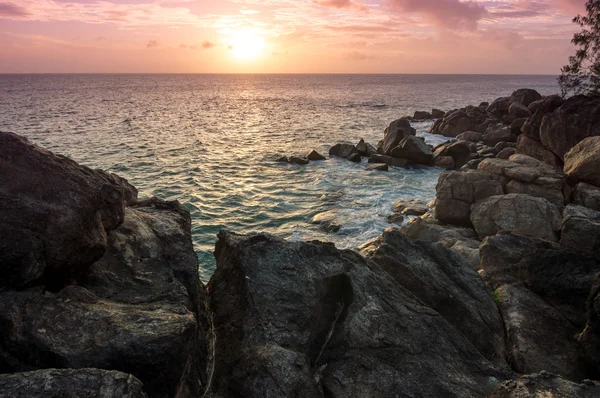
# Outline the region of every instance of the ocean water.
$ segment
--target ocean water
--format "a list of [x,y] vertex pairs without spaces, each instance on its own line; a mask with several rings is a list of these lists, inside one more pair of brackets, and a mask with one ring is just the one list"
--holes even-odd
[[[201,278],[206,282],[214,271],[215,262],[212,254],[217,232],[224,227],[240,233],[269,232],[290,240],[317,239],[331,241],[341,248],[354,247],[376,236],[389,226],[387,218],[395,201],[402,198],[433,199],[440,170],[433,168],[392,168],[389,173],[364,171],[364,165],[336,159],[299,166],[275,163],[279,155],[303,154],[312,148],[326,154],[330,146],[338,142],[356,143],[361,138],[375,145],[383,136],[383,130],[391,121],[418,110],[429,110],[433,107],[447,110],[504,96],[521,87],[532,87],[545,95],[559,92],[554,76],[406,75],[0,75],[0,130],[18,133],[41,145],[91,167],[105,169],[125,177],[139,189],[141,196],[156,196],[168,200],[180,200],[192,213],[194,245],[199,257]],[[342,228],[335,234],[310,223],[312,216],[330,211]],[[431,144],[443,142],[444,138],[426,133],[430,123],[415,123],[414,128]]]

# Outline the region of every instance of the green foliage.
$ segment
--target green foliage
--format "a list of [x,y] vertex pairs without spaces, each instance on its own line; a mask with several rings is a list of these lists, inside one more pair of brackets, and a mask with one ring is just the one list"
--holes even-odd
[[497,290],[493,290],[491,293],[493,299],[496,304],[499,305],[502,299],[501,294],[499,290],[500,289],[495,289]]
[[577,94],[600,95],[600,0],[588,0],[586,4],[587,15],[583,16],[579,15],[573,19],[573,22],[581,26],[582,30],[574,35],[572,42],[576,47],[576,51],[575,55],[569,58],[569,65],[564,66],[561,70],[562,73],[558,80],[564,97],[570,93]]

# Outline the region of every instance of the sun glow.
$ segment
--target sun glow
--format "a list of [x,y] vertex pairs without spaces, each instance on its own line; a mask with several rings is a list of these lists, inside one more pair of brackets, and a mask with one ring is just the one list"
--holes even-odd
[[247,30],[242,30],[233,33],[230,43],[230,47],[233,55],[240,60],[245,61],[253,60],[254,59],[261,55],[265,47],[265,39],[253,31]]

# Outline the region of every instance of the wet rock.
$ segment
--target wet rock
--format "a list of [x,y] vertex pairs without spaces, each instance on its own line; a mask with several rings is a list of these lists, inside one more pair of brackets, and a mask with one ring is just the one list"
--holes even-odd
[[586,381],[580,384],[577,384],[546,372],[542,372],[535,374],[525,375],[516,380],[510,380],[502,383],[488,398],[533,398],[550,397],[573,398],[594,398],[600,396],[600,384],[596,382]]
[[415,111],[413,118],[413,119],[418,120],[425,120],[432,119],[434,118],[432,114],[428,112],[424,111]]
[[449,156],[439,156],[434,159],[434,165],[437,167],[447,170],[453,170],[457,167],[453,158]]
[[339,143],[330,148],[329,153],[330,156],[334,156],[344,158],[348,158],[354,154],[358,154],[358,150],[357,149],[354,145],[350,144],[341,144]]
[[337,250],[332,244],[316,242],[304,243],[288,242],[266,235],[245,237],[221,231],[216,249],[217,269],[209,285],[209,303],[215,330],[214,363],[209,393],[218,396],[320,396],[323,390],[331,397],[354,396],[391,396],[399,391],[414,396],[486,396],[504,374],[496,369],[450,324],[437,312],[425,305],[404,287],[396,283],[377,265],[354,252]]
[[424,139],[413,136],[407,136],[390,152],[390,156],[407,160],[411,163],[425,165],[430,165],[433,160],[433,155],[429,147],[425,144]]
[[516,141],[516,137],[512,133],[509,128],[505,128],[498,130],[494,131],[484,134],[482,140],[485,145],[493,147],[500,142],[507,142]]
[[481,239],[502,231],[512,232],[526,236],[537,237],[551,241],[558,242],[557,235],[561,227],[561,215],[557,208],[545,199],[533,197],[522,194],[506,194],[508,195],[492,196],[475,203],[471,209],[471,220]]
[[377,154],[377,150],[374,146],[370,145],[372,144],[366,143],[362,138],[357,145],[356,147],[358,152],[362,156],[368,157],[372,155]]
[[289,156],[289,163],[291,164],[302,165],[306,165],[310,162],[309,161],[308,159],[295,156],[291,156],[290,158]]
[[428,206],[419,200],[411,200],[403,199],[396,202],[393,208],[393,213],[402,215],[411,216],[420,216],[428,212],[429,210]]
[[502,321],[492,297],[476,271],[458,255],[440,245],[436,245],[422,241],[412,241],[397,230],[387,230],[378,238],[360,247],[359,252],[380,266],[401,285],[443,316],[481,352],[488,360],[500,366],[506,366],[504,358],[504,335]]
[[578,251],[586,252],[593,255],[600,255],[600,211],[589,209],[585,207],[574,205],[568,205],[563,214],[561,239],[560,242],[562,248]]
[[369,158],[368,163],[372,163],[379,164],[384,163],[388,165],[389,166],[401,167],[405,167],[408,163],[409,162],[405,159],[394,158],[390,156],[382,155],[371,155]]
[[142,383],[131,375],[115,371],[92,369],[46,369],[32,372],[0,375],[0,396],[15,398],[38,398],[61,397],[94,398],[147,398],[142,389]]
[[585,207],[595,210],[600,211],[600,188],[589,184],[584,183],[580,183],[575,186],[573,194],[573,199],[574,203],[579,204]]
[[467,131],[458,135],[456,138],[459,140],[468,141],[478,143],[476,142],[481,142],[483,137],[483,134],[476,132],[471,131]]
[[318,152],[316,150],[312,150],[307,153],[306,158],[310,161],[317,161],[326,160],[326,158]]
[[443,223],[452,224],[460,226],[472,226],[471,219],[471,206],[478,201],[480,201],[490,196],[499,195],[503,193],[502,185],[499,182],[494,180],[487,174],[474,171],[455,173],[445,172],[441,174],[436,189],[436,198],[435,217]]
[[528,118],[521,129],[523,134],[530,139],[540,142],[541,140],[539,132],[544,116],[552,112],[563,104],[563,99],[557,95],[553,95],[534,102],[529,105],[528,108],[531,113],[531,117]]
[[582,348],[573,337],[578,330],[553,307],[524,287],[516,285],[505,285],[496,290],[495,294],[499,301],[499,307],[505,327],[508,357],[514,370],[520,373],[534,373],[542,371],[551,372],[571,380],[578,381],[598,375],[595,367],[590,365],[590,360]]
[[390,153],[395,147],[399,145],[402,140],[406,137],[410,136],[414,136],[416,132],[411,126],[409,121],[400,119],[393,122],[387,127],[384,133],[384,139],[379,148],[377,148],[377,152],[383,155],[390,155]]
[[553,166],[553,167],[562,169],[563,165],[562,161],[551,151],[545,148],[541,143],[530,138],[524,134],[522,134],[518,137],[517,144],[517,154],[521,154],[526,155],[544,162],[549,165]]
[[470,142],[464,141],[452,141],[439,145],[434,151],[434,160],[440,157],[450,156],[454,160],[455,168],[460,168],[470,160],[471,160],[471,149]]
[[79,165],[66,157],[55,155],[48,151],[32,144],[24,138],[15,134],[0,132],[0,198],[2,204],[0,211],[0,291],[9,288],[21,288],[44,281],[54,288],[59,288],[84,274],[92,263],[103,255],[107,247],[106,237],[108,232],[118,227],[123,221],[126,204],[137,201],[137,194],[124,179]]
[[347,158],[349,161],[357,163],[360,163],[362,159],[361,155],[358,153],[354,153],[350,155]]
[[[577,181],[582,181],[596,186],[600,186],[600,136],[584,139],[576,145],[565,155],[564,162],[564,171],[568,176]],[[599,124],[600,122],[600,103],[599,101],[598,110]],[[600,127],[597,133],[600,134]]]
[[431,113],[433,117],[434,118],[439,119],[444,117],[445,116],[445,112],[441,110],[433,108]]
[[527,107],[517,102],[513,102],[510,106],[508,111],[510,116],[512,116],[518,119],[519,118],[527,118],[530,116],[530,112]]
[[310,222],[311,224],[320,225],[322,230],[329,233],[337,233],[341,228],[341,224],[339,220],[339,212],[335,210],[328,211],[317,214],[311,218]]
[[542,96],[536,90],[524,88],[525,89],[521,89],[514,91],[509,99],[509,103],[512,104],[517,103],[522,105],[526,107],[533,103],[542,99]]
[[551,113],[544,116],[542,124],[540,128],[540,136],[541,142],[545,148],[551,150],[559,159],[563,160],[565,156],[573,147],[586,138],[600,135],[600,98],[596,98],[579,95],[568,99],[558,108]]
[[289,158],[286,156],[281,156],[276,159],[276,162],[281,163],[287,163],[289,162]]
[[368,164],[365,168],[365,170],[370,171],[388,171],[389,168],[387,164],[385,163],[370,163],[372,164]]

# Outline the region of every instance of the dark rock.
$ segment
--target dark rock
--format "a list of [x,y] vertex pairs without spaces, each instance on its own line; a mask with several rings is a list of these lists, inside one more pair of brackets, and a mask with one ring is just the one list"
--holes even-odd
[[568,205],[563,214],[562,229],[560,244],[562,248],[578,251],[586,252],[596,256],[600,255],[600,211],[596,211],[585,207],[573,205]]
[[430,165],[433,160],[433,155],[429,147],[425,144],[424,139],[413,136],[407,136],[390,152],[391,157],[405,159],[411,163],[425,165]]
[[434,108],[431,113],[433,117],[433,118],[440,119],[444,117],[446,113],[443,111]]
[[471,131],[477,131],[486,121],[487,116],[484,110],[478,107],[468,106],[468,107],[461,109],[448,112],[443,119],[439,119],[430,127],[430,133],[443,135],[450,137],[455,137],[464,132]]
[[479,350],[488,360],[500,366],[505,366],[504,353],[504,337],[502,321],[492,297],[476,271],[459,256],[444,247],[421,241],[412,241],[397,230],[387,230],[378,238],[360,247],[359,252],[379,265],[396,280],[396,282],[418,297],[421,301],[441,314]]
[[524,88],[526,89],[520,89],[512,93],[511,97],[509,99],[509,103],[512,104],[517,103],[527,107],[534,102],[542,99],[542,96],[536,90],[530,89]]
[[402,215],[411,216],[420,216],[430,211],[427,205],[418,200],[413,200],[403,199],[396,202],[393,208],[393,213]]
[[405,137],[409,136],[413,136],[417,133],[411,126],[409,121],[405,120],[396,120],[389,125],[386,129],[384,133],[384,139],[382,144],[377,149],[378,153],[385,155],[390,155],[390,153]]
[[354,145],[348,144],[337,144],[330,148],[329,153],[330,156],[335,156],[343,158],[347,158],[355,154],[359,154],[357,149]]
[[436,189],[436,198],[435,217],[442,222],[462,226],[472,227],[471,218],[471,206],[478,201],[480,201],[490,196],[499,195],[503,193],[502,185],[499,182],[494,180],[487,174],[473,171],[457,173],[445,172],[441,174]]
[[537,374],[526,375],[516,380],[510,380],[502,383],[488,398],[539,398],[543,397],[580,398],[595,398],[600,396],[600,384],[596,382],[586,381],[581,384],[577,384],[546,372],[541,372]]
[[[565,155],[564,162],[564,172],[575,181],[582,181],[596,186],[600,186],[600,136],[584,139],[576,145]],[[599,104],[599,123],[600,121],[600,102]]]
[[357,145],[356,147],[358,151],[361,156],[369,157],[370,156],[378,153],[376,148],[371,145],[372,144],[366,143],[362,138]]
[[478,151],[478,155],[482,157],[496,157],[497,154],[500,153],[500,150],[494,147],[488,147]]
[[492,196],[474,204],[471,210],[471,220],[477,232],[482,239],[502,231],[512,232],[526,236],[537,237],[554,242],[558,241],[557,235],[561,227],[561,215],[557,208],[545,199],[533,197],[522,194],[506,194],[508,195]]
[[368,162],[371,163],[379,164],[384,163],[390,166],[401,167],[405,167],[408,163],[409,162],[405,159],[394,158],[390,156],[382,155],[371,155],[369,158]]
[[455,168],[460,168],[470,160],[471,160],[471,149],[470,142],[464,141],[453,141],[442,144],[435,149],[433,155],[435,159],[440,157],[449,156],[453,158],[455,164]]
[[579,95],[568,99],[558,108],[551,113],[544,116],[540,129],[540,136],[541,142],[545,148],[550,150],[563,161],[564,157],[573,147],[586,138],[600,135],[600,98],[596,98]]
[[0,201],[2,205],[0,209],[0,291],[9,288],[18,289],[34,284],[46,284],[52,289],[59,288],[84,274],[92,263],[100,258],[107,249],[106,233],[122,224],[127,202],[135,202],[137,193],[123,178],[89,169],[65,157],[56,155],[32,144],[24,138],[12,133],[0,132]]
[[388,165],[385,163],[370,163],[372,164],[368,164],[365,168],[365,170],[370,171],[388,171]]
[[339,213],[335,210],[328,211],[317,214],[311,218],[310,222],[311,224],[320,225],[322,230],[329,233],[337,233],[341,228],[341,223],[339,220]]
[[485,145],[493,147],[500,142],[507,142],[516,141],[515,137],[512,133],[509,128],[505,128],[484,134],[482,140]]
[[278,158],[277,158],[276,162],[281,163],[289,163],[289,158],[286,156],[282,156]]
[[549,165],[553,166],[553,167],[562,169],[563,165],[562,161],[551,151],[545,148],[541,143],[530,138],[526,134],[521,134],[517,141],[517,154],[521,154],[526,155],[544,162]]
[[15,398],[48,398],[52,397],[103,398],[147,398],[142,389],[142,383],[134,377],[128,374],[112,371],[93,369],[46,369],[32,372],[0,375],[0,397]]
[[216,248],[217,269],[209,284],[209,303],[215,332],[214,355],[215,361],[208,392],[218,396],[321,396],[323,390],[329,396],[392,396],[399,391],[408,396],[485,396],[504,375],[493,367],[470,343],[467,339],[434,310],[426,306],[405,288],[394,281],[374,263],[351,251],[339,251],[331,244],[316,242],[304,243],[288,242],[266,235],[245,237],[221,231]]
[[552,112],[557,108],[561,106],[564,102],[561,97],[557,95],[552,95],[531,103],[528,108],[532,116],[527,119],[521,129],[522,133],[530,139],[537,141],[541,141],[540,134],[540,129],[542,122],[544,116]]
[[525,124],[528,119],[529,118],[524,117],[523,118],[519,118],[514,120],[510,126],[511,132],[512,134],[517,135],[521,134],[521,130]]
[[310,161],[317,161],[326,160],[326,158],[315,150],[311,150],[311,151],[307,153],[306,158]]
[[486,111],[492,115],[497,118],[501,118],[508,114],[508,110],[510,105],[509,103],[510,97],[502,97],[495,100],[487,107]]
[[516,150],[517,149],[508,147],[501,150],[497,155],[498,158],[501,159],[508,159],[517,152],[516,151]]
[[413,119],[418,120],[423,120],[432,119],[434,118],[432,114],[428,112],[424,111],[415,111],[413,118]]
[[483,134],[476,132],[471,131],[467,131],[458,135],[456,138],[459,140],[468,141],[478,143],[476,142],[481,142],[483,138]]
[[490,105],[489,102],[481,102],[479,106],[479,107],[483,108],[487,108]]
[[362,159],[361,155],[358,153],[353,153],[347,157],[348,160],[356,163],[360,163]]
[[573,193],[573,199],[574,203],[579,204],[585,207],[595,210],[600,211],[600,188],[589,184],[584,183],[580,183],[575,186]]
[[310,162],[309,161],[308,159],[295,156],[291,156],[290,158],[289,156],[289,163],[291,164],[302,165],[306,165]]
[[[525,106],[517,102],[513,102],[510,106],[508,111],[510,116],[517,118],[516,120],[520,118],[527,118],[530,116],[530,112],[528,108]],[[519,129],[516,134],[520,133]]]
[[453,170],[457,167],[453,158],[449,156],[439,156],[435,158],[434,159],[434,165],[437,167],[447,170]]

